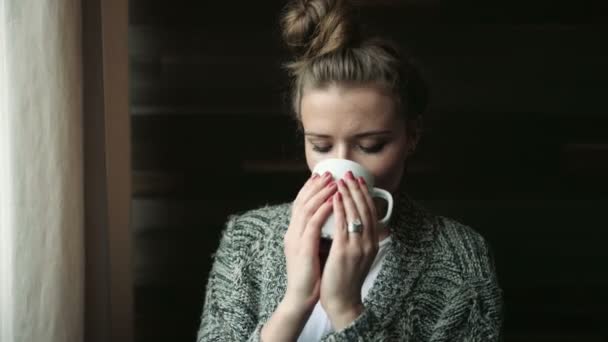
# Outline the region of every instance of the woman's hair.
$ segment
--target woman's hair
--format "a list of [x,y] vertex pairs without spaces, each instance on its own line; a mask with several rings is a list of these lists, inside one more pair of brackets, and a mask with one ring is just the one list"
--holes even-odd
[[394,94],[398,110],[407,121],[419,118],[426,108],[427,102],[427,88],[418,71],[405,55],[404,57],[395,44],[385,39],[365,36],[358,25],[353,19],[351,9],[344,0],[291,0],[285,9],[281,21],[283,39],[294,55],[294,60],[286,64],[292,82],[291,101],[296,118],[301,125],[300,106],[303,91],[307,88],[322,88],[332,84],[373,83],[385,87]]

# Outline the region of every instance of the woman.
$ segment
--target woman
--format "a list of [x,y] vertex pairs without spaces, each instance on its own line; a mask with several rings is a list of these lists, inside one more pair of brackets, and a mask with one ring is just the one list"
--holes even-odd
[[[303,0],[290,3],[282,19],[285,42],[296,52],[296,60],[287,66],[293,81],[293,109],[304,133],[306,162],[311,171],[319,161],[328,158],[348,159],[360,163],[375,176],[377,186],[392,192],[396,202],[393,216],[386,230],[375,227],[382,208],[371,199],[363,180],[347,174],[343,180],[336,182],[326,175],[313,174],[303,186],[292,203],[262,208],[231,217],[223,234],[209,278],[198,341],[494,341],[499,339],[501,324],[501,294],[488,248],[482,237],[469,228],[450,219],[430,214],[410,200],[402,191],[405,166],[419,139],[418,122],[426,104],[426,90],[415,69],[386,41],[362,37],[349,17],[345,4],[338,0]],[[325,261],[320,235],[321,226],[332,211],[336,219],[336,231]],[[349,232],[346,225],[358,220],[364,225],[361,232]]]

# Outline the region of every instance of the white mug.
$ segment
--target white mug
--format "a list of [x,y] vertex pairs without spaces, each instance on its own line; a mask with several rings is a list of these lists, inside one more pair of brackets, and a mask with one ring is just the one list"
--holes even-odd
[[[381,227],[384,228],[390,219],[393,209],[393,196],[386,190],[374,187],[374,176],[362,166],[362,165],[350,160],[345,159],[329,158],[317,163],[312,172],[321,175],[326,172],[330,173],[335,181],[344,178],[347,172],[351,171],[355,177],[363,177],[368,187],[371,196],[385,199],[388,202],[387,211],[384,217],[379,222]],[[333,211],[322,228],[321,237],[329,239],[332,239],[334,230],[335,222]]]

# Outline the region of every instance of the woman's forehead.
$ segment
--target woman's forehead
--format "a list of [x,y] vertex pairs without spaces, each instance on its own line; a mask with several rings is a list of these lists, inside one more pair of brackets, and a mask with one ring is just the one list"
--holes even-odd
[[311,88],[304,90],[302,98],[302,106],[325,107],[327,108],[339,106],[345,108],[353,108],[370,109],[370,107],[385,106],[392,106],[395,99],[393,95],[383,87],[371,84],[363,84],[359,85],[331,85],[321,88]]
[[327,88],[319,89],[309,89],[302,98],[301,111],[302,122],[305,127],[320,126],[343,126],[355,129],[365,126],[385,126],[394,124],[396,118],[394,98],[378,87],[369,86],[349,87],[332,86]]
[[392,133],[396,125],[384,120],[380,121],[376,120],[359,120],[354,118],[352,119],[343,121],[330,119],[310,120],[303,123],[304,133],[305,135],[315,137],[336,136],[359,137],[363,138],[367,136]]

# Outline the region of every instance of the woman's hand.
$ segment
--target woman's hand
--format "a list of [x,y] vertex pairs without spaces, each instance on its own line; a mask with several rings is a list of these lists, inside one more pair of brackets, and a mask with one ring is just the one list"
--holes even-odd
[[[378,251],[377,216],[374,204],[363,179],[356,180],[349,171],[344,180],[337,181],[339,193],[333,198],[333,209],[336,223],[331,250],[321,279],[320,301],[337,331],[344,328],[359,316],[363,309],[361,294],[362,286],[376,255]],[[364,225],[361,233],[347,233],[347,222],[352,222],[358,218]]]
[[284,300],[297,307],[312,311],[320,295],[320,271],[319,248],[320,231],[327,218],[331,214],[333,204],[330,197],[337,191],[337,186],[330,174],[326,173],[322,176],[314,174],[302,187],[293,203],[290,225],[284,238],[285,253],[287,266],[287,288]]
[[314,174],[302,187],[293,203],[290,224],[284,238],[284,249],[287,267],[287,288],[284,298],[261,330],[261,340],[266,341],[292,341],[297,339],[320,296],[320,272],[319,243],[321,229],[332,209],[332,201],[326,201],[337,191],[337,187],[330,174],[322,176]]

